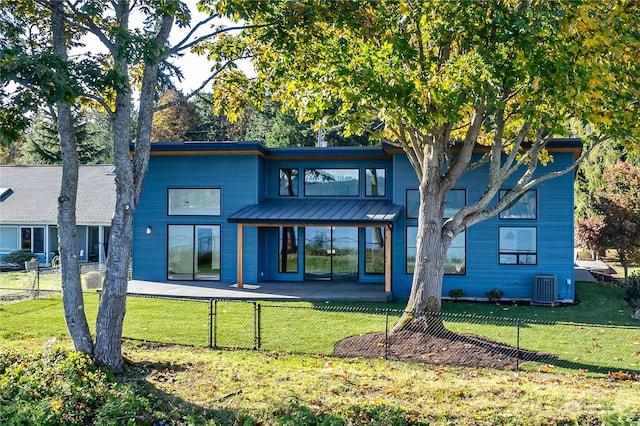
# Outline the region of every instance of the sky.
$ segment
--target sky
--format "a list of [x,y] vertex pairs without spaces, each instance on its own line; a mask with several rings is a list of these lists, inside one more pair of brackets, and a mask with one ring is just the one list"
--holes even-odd
[[[185,92],[192,90],[200,86],[201,82],[205,80],[210,74],[212,63],[208,62],[206,57],[189,53],[179,59],[175,59],[171,62],[181,67],[180,68],[185,76],[185,80],[177,86]],[[183,0],[190,7],[192,15],[192,25],[196,24],[202,20],[207,18],[207,14],[201,13],[197,11],[196,6],[197,0]],[[179,28],[175,26],[170,39],[171,43],[176,43],[188,34],[190,28]],[[250,61],[246,60],[239,64],[239,68],[249,75],[253,75],[253,70]],[[228,26],[235,25],[227,20],[217,20],[210,24],[208,29],[210,32],[210,25],[214,25],[218,26],[222,24]],[[206,31],[199,31],[203,35]]]
[[[180,68],[185,78],[182,82],[176,82],[177,87],[186,94],[191,91],[200,86],[202,83],[210,74],[212,63],[207,60],[205,56],[200,56],[187,52],[184,56],[170,60],[174,64]],[[197,0],[183,0],[190,8],[192,15],[191,25],[194,26],[199,22],[207,18],[206,14],[198,12],[196,8]],[[85,45],[81,50],[85,51],[97,52],[105,50],[101,43],[93,36],[90,35],[83,41]],[[184,38],[190,30],[190,28],[181,28],[174,24],[170,39],[171,46],[175,44]],[[211,25],[218,26],[222,24],[229,26],[234,24],[226,20],[216,20],[199,30],[194,36],[206,34],[211,31]],[[239,68],[249,75],[255,75],[250,61],[246,60],[239,63]],[[142,17],[131,16],[131,26],[142,26]],[[205,91],[212,91],[210,85]]]

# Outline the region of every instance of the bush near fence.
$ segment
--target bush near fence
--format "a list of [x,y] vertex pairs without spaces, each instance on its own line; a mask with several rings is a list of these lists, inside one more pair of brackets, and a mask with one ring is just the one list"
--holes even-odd
[[[547,371],[566,370],[599,373],[623,371],[640,378],[640,328],[490,317],[462,314],[440,313],[436,319],[442,326],[429,331],[427,324],[434,324],[433,318],[423,317],[412,320],[402,331],[393,333],[392,329],[402,315],[402,310],[356,307],[292,304],[226,300],[171,299],[171,310],[163,313],[153,309],[127,309],[124,337],[138,340],[199,346],[221,349],[247,349],[366,358],[372,357],[444,365]],[[128,335],[126,325],[128,321],[145,324],[144,330]],[[175,312],[180,312],[181,332],[175,334]]]

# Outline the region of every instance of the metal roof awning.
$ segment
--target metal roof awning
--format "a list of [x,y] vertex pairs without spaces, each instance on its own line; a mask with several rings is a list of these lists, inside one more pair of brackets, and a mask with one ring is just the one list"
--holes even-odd
[[337,199],[267,199],[258,204],[246,206],[228,217],[228,222],[259,225],[314,225],[323,224],[371,226],[391,223],[398,214],[402,211],[402,207],[394,204],[389,200]]

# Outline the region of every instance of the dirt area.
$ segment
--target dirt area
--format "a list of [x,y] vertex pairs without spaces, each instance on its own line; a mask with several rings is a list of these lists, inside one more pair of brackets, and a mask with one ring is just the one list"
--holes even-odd
[[385,332],[374,333],[348,337],[337,343],[334,348],[334,355],[339,357],[358,358],[380,358],[449,366],[463,366],[483,368],[494,368],[512,370],[517,369],[519,362],[525,361],[552,362],[556,359],[553,355],[523,350],[481,337],[444,331],[436,334],[427,332],[426,327],[412,326],[410,330],[404,330],[390,334],[385,349]]

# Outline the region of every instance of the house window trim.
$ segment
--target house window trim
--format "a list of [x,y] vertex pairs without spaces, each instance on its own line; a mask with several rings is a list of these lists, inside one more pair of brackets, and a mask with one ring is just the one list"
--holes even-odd
[[[203,282],[222,282],[222,269],[224,264],[222,244],[222,225],[218,223],[166,223],[166,265],[165,272],[167,281],[175,282],[176,281]],[[192,277],[191,279],[175,278],[170,278],[169,267],[169,259],[170,252],[169,235],[170,237],[169,229],[173,226],[190,226],[192,229],[192,240],[193,248],[195,249],[196,241],[196,228],[199,226],[207,226],[218,227],[219,232],[218,233],[220,241],[219,244],[220,268],[219,277],[213,280],[197,279],[195,278],[196,274],[195,268],[191,273]],[[192,252],[192,262],[194,262],[195,251],[194,249]]]
[[[409,272],[408,264],[409,256],[408,257],[409,248],[408,241],[409,243],[408,233],[410,228],[418,228],[418,225],[406,225],[405,228],[405,274],[410,275],[415,274],[413,272]],[[457,235],[464,234],[464,267],[463,272],[459,273],[444,273],[445,276],[467,276],[467,236],[466,231],[464,231]],[[415,246],[416,253],[415,257],[417,260],[417,241]],[[415,259],[414,261],[414,271],[415,271]],[[445,255],[445,261],[446,259],[446,253]]]
[[408,219],[416,219],[419,217],[417,216],[410,216],[409,205],[409,194],[414,192],[418,194],[418,216],[419,214],[420,203],[419,198],[420,198],[419,193],[419,189],[413,188],[407,188],[405,191],[405,218]]
[[[387,178],[386,180],[387,173],[387,169],[383,167],[364,167],[364,190],[365,198],[386,198],[386,186]],[[384,184],[382,187],[378,186],[378,195],[368,194],[369,185],[367,181],[367,170],[382,170],[384,173],[383,180],[384,178]]]
[[[537,189],[529,189],[519,197],[508,207],[501,211],[498,215],[498,219],[502,221],[509,221],[513,220],[518,221],[533,221],[538,220],[538,193]],[[535,206],[534,217],[504,217],[503,215],[511,208],[515,207],[524,195],[529,193],[530,192],[535,193]],[[512,189],[499,189],[499,198],[502,198],[503,194],[511,190]]]
[[296,271],[282,271],[281,268],[282,263],[281,255],[282,257],[281,248],[281,241],[282,243],[281,233],[286,226],[280,226],[276,228],[278,230],[277,247],[276,247],[278,255],[277,256],[278,267],[277,268],[279,274],[299,274],[300,268],[300,246],[299,248],[300,240],[300,226],[293,226],[296,240],[297,240],[296,261]]
[[[166,197],[167,203],[167,208],[166,212],[167,216],[174,217],[221,217],[223,209],[222,192],[222,187],[171,187],[167,189],[167,193]],[[217,190],[219,193],[219,214],[193,214],[171,213],[171,191],[180,191],[183,190]]]
[[[27,251],[27,249],[23,248],[23,239],[22,235],[23,229],[30,229],[30,246],[28,251],[34,254],[46,254],[46,232],[44,226],[18,226],[18,242],[20,250]],[[34,237],[36,228],[42,230],[42,251],[36,251],[34,245],[35,244]]]
[[[498,229],[498,264],[504,266],[534,266],[538,265],[539,248],[538,226],[499,226]],[[528,253],[521,251],[501,251],[501,241],[500,234],[502,229],[531,229],[535,231],[535,251],[532,253]],[[531,256],[531,255],[535,256],[535,263],[521,262],[521,256]],[[502,262],[502,255],[516,256],[516,262]]]
[[[409,208],[408,209],[409,203],[409,194],[414,192],[418,194],[418,198],[420,197],[419,193],[419,189],[413,188],[407,188],[405,192],[405,219],[418,219],[418,216],[411,216]],[[448,193],[455,192],[462,192],[463,196],[463,206],[454,213],[454,216],[458,211],[466,206],[467,200],[467,190],[462,188],[452,188]],[[444,220],[453,216],[446,216],[446,205],[445,203]],[[418,200],[418,213],[419,215],[420,200]],[[446,204],[446,198],[445,201]]]
[[[304,197],[315,198],[360,198],[361,173],[361,169],[357,167],[305,167],[303,170]],[[333,194],[323,195],[309,195],[307,192],[307,182],[306,178],[307,174],[307,170],[352,170],[357,172],[357,178],[358,182],[356,186],[357,190],[357,194],[353,195],[337,195]]]
[[[386,264],[385,263],[386,255],[387,257],[386,247],[384,227],[366,227],[363,234],[364,262],[364,275],[371,276],[384,276]],[[367,230],[372,229],[381,228],[383,241],[382,242],[382,251],[383,255],[382,258],[382,262],[383,270],[380,272],[370,272],[366,269],[369,264],[367,262],[367,253],[369,240],[368,242],[367,237]]]
[[[300,196],[300,169],[296,167],[278,167],[278,196],[285,198],[292,198]],[[281,185],[281,170],[295,170],[297,173],[297,183],[294,188],[294,195],[282,194],[280,190],[281,188],[280,183]]]
[[406,225],[405,228],[405,275],[413,275],[415,272],[415,259],[417,259],[417,238],[415,243],[412,243],[416,246],[414,248],[416,252],[414,258],[414,270],[410,272],[408,266],[409,268],[409,255],[408,257],[409,251],[409,238],[408,233],[410,228],[418,228],[418,225]]

